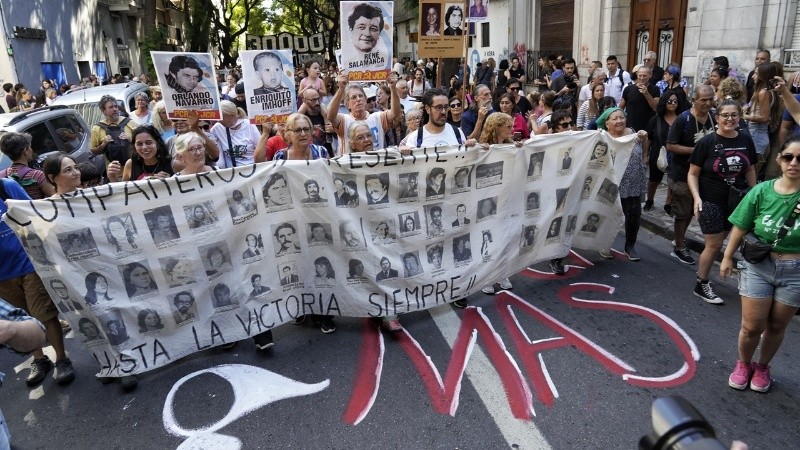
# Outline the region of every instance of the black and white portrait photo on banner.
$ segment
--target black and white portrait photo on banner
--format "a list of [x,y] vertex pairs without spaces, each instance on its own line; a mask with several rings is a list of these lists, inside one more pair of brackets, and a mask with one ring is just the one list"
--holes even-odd
[[341,33],[341,55],[342,60],[339,66],[351,81],[363,81],[368,82],[385,80],[388,76],[392,64],[393,50],[393,35],[394,1],[343,1],[340,3],[341,13],[340,29]]
[[212,53],[169,52],[151,51],[152,60],[159,83],[162,88],[162,94],[169,119],[180,118],[185,119],[189,117],[189,111],[194,111],[200,120],[221,120],[221,113],[219,106],[220,98],[216,82],[217,78]]
[[[109,184],[102,190],[81,190],[79,195],[31,201],[9,200],[5,221],[22,240],[60,313],[99,361],[111,360],[99,374],[114,377],[147,371],[203,349],[250,337],[267,327],[277,327],[300,314],[377,318],[391,314],[382,299],[398,290],[396,305],[402,314],[433,306],[404,296],[426,286],[447,285],[445,301],[451,302],[540,261],[566,256],[570,248],[608,250],[620,229],[623,215],[616,188],[627,164],[635,135],[614,140],[604,132],[587,131],[546,136],[518,147],[498,146],[490,150],[447,147],[420,149],[387,160],[381,151],[354,159],[273,162],[212,171],[197,177],[172,177],[155,184],[146,180]],[[592,151],[600,141],[614,157],[603,165],[591,164]],[[454,179],[462,168],[472,168],[471,187],[465,191]],[[545,149],[572,148],[569,173],[560,174],[564,154]],[[531,163],[542,166],[538,180],[528,177]],[[592,187],[588,199],[583,193],[589,176]]]
[[271,123],[284,123],[289,115],[297,110],[295,83],[295,71],[291,50],[247,50],[240,52],[245,97],[247,104],[247,111],[250,122],[254,124]]

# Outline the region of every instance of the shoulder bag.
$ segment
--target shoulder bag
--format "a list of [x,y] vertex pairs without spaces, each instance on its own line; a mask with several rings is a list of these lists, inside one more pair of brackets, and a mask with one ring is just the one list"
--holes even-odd
[[657,161],[657,168],[663,172],[667,172],[668,166],[667,151],[662,135],[662,127],[657,117],[656,122],[657,132],[659,141],[662,145],[659,150],[659,155]]
[[743,258],[748,262],[752,264],[757,264],[767,258],[780,240],[785,237],[788,232],[794,225],[797,218],[800,213],[800,202],[799,202],[781,227],[775,240],[772,244],[768,244],[760,240],[753,231],[748,232],[743,238],[740,250]]

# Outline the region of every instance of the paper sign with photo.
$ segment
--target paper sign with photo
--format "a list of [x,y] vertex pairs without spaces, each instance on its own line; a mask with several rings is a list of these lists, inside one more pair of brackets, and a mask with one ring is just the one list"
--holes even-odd
[[194,111],[200,120],[221,120],[221,113],[219,107],[220,98],[216,83],[216,75],[211,53],[159,52],[153,51],[151,54],[153,62],[162,91],[167,113],[169,118],[189,118],[189,111]]
[[386,79],[391,68],[393,52],[392,44],[393,40],[393,1],[342,1],[341,6],[341,28],[342,60],[339,67],[346,73],[351,81],[381,81]]
[[294,66],[292,60],[291,50],[250,50],[241,52],[242,65],[245,95],[248,106],[248,116],[252,124],[273,123],[284,123],[290,114],[297,111],[294,77]]

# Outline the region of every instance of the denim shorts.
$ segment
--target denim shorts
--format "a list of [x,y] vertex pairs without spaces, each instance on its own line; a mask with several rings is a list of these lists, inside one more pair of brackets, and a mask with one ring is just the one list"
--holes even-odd
[[777,301],[791,307],[800,307],[800,259],[786,260],[778,260],[768,257],[756,265],[742,260],[739,283],[739,292],[741,296],[762,299],[773,298]]

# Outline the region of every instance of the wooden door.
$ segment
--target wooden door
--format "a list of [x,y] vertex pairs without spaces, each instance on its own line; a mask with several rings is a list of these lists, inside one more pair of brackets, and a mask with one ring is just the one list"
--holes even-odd
[[688,0],[632,0],[631,27],[631,33],[629,37],[629,55],[627,63],[628,70],[643,61],[644,54],[650,51],[655,51],[658,56],[657,64],[662,67],[666,67],[670,62],[681,62]]

